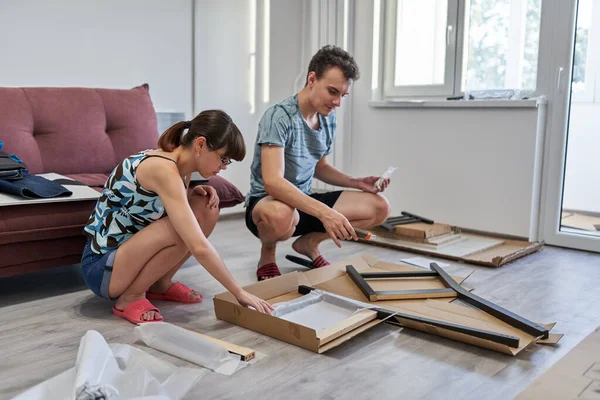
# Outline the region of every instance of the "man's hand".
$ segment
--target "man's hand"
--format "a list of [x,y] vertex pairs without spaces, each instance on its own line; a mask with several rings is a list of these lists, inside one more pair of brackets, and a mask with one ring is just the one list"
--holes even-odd
[[358,240],[357,234],[345,216],[330,207],[318,217],[323,224],[326,231],[338,247],[342,247],[338,239],[351,239]]
[[209,196],[209,200],[207,206],[209,208],[214,208],[218,207],[219,203],[219,198],[216,191],[212,186],[204,185],[199,185],[194,188],[194,192],[199,195],[204,196]]
[[390,182],[389,178],[383,180],[383,182],[379,190],[375,185],[379,177],[375,176],[368,176],[370,177],[356,178],[356,188],[365,192],[372,193],[377,193],[382,192],[386,189]]

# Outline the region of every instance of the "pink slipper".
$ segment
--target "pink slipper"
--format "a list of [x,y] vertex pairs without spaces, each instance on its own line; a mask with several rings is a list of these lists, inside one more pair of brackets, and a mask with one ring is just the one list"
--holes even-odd
[[312,264],[313,268],[320,268],[331,264],[322,256],[320,254],[316,259],[312,261]]
[[275,263],[268,263],[258,268],[256,273],[258,281],[262,281],[266,279],[267,278],[271,278],[279,276],[281,276],[281,273],[278,267]]
[[194,303],[198,303],[202,301],[203,297],[198,293],[199,299],[197,300],[191,300],[189,296],[192,291],[193,290],[188,287],[180,282],[176,282],[169,288],[165,294],[161,294],[149,292],[146,293],[146,297],[149,299],[170,301],[189,304]]
[[161,312],[156,308],[145,298],[134,301],[135,302],[130,303],[123,311],[118,310],[113,304],[112,310],[114,315],[124,318],[133,323],[136,324],[151,322],[158,322],[163,320],[162,316],[153,320],[142,320],[141,315],[149,311],[154,311],[158,313]]

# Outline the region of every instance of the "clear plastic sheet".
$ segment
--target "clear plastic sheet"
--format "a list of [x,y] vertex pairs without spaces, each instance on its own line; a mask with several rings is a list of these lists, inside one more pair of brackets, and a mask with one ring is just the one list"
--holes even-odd
[[98,399],[109,400],[120,399],[143,400],[181,400],[186,394],[209,370],[177,367],[159,359],[129,345],[121,344],[108,344],[99,332],[90,330],[82,337],[74,367],[56,376],[33,387],[12,399],[15,400],[94,400]]
[[239,356],[230,354],[227,349],[192,332],[165,322],[155,322],[142,324],[134,328],[134,332],[136,339],[140,340],[150,347],[212,370],[218,373],[230,376],[239,369],[247,364],[241,361]]

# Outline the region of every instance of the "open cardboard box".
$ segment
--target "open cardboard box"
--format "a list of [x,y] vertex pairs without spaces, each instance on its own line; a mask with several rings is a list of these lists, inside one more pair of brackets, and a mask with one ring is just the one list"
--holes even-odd
[[[369,301],[345,272],[346,265],[352,264],[359,272],[408,271],[423,271],[419,268],[381,261],[371,255],[366,254],[317,269],[301,272],[294,272],[247,286],[245,290],[273,304],[280,302],[292,300],[302,296],[298,291],[298,286],[304,285],[366,303],[394,312],[398,312],[452,323],[483,330],[516,336],[520,339],[519,347],[515,348],[415,321],[411,321],[393,316],[387,320],[418,330],[511,355],[515,355],[535,343],[556,343],[563,335],[551,334],[549,338],[543,341],[514,328],[483,311],[449,302],[455,298],[401,300]],[[372,310],[363,310],[353,317],[326,329],[319,331],[273,316],[260,313],[251,309],[241,306],[229,292],[218,294],[214,299],[215,311],[217,318],[281,340],[315,352],[322,353],[343,343],[382,322],[376,318],[376,313]],[[402,287],[395,283],[394,289],[443,288],[443,284],[436,278],[420,278],[414,279],[402,280]],[[376,290],[385,290],[386,282],[381,282]],[[453,276],[456,281],[462,284],[465,278]],[[553,324],[545,325],[550,330]]]
[[[348,340],[362,332],[382,322],[381,320],[377,320],[377,312],[366,309],[339,323],[319,331],[275,316],[260,313],[252,309],[241,306],[229,292],[218,294],[214,299],[215,311],[217,318],[293,344],[318,353],[322,353]],[[301,272],[293,272],[284,275],[248,286],[243,289],[273,304],[291,300],[302,296],[298,291],[298,285],[312,285]]]

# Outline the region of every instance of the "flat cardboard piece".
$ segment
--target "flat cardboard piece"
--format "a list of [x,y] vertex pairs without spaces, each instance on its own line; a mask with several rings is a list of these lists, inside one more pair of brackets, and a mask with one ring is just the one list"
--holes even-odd
[[359,239],[360,242],[391,248],[413,252],[463,262],[494,267],[498,267],[542,249],[545,242],[530,242],[522,240],[510,240],[490,235],[484,235],[460,232],[461,239],[440,245],[413,242],[390,236],[389,232],[381,228],[374,228],[371,232],[377,236],[368,240]]
[[532,242],[513,240],[505,240],[503,245],[464,257],[463,261],[476,264],[492,266],[496,267],[504,265],[534,252],[541,250],[544,244],[543,242]]
[[417,322],[405,320],[399,320],[403,325],[411,328],[461,341],[481,347],[488,348],[506,354],[514,356],[534,343],[536,338],[507,324],[492,316],[478,309],[462,306],[458,304],[441,302],[437,300],[427,300],[423,303],[406,305],[397,303],[386,307],[396,311],[451,323],[492,332],[504,334],[518,337],[520,341],[518,349],[501,344],[459,333]]
[[416,242],[409,240],[404,236],[399,236],[393,233],[389,233],[381,228],[374,228],[372,232],[376,235],[376,239],[370,239],[368,242],[388,244],[394,246],[407,246],[411,248],[428,251],[434,254],[443,254],[455,257],[465,257],[493,248],[500,246],[505,243],[505,239],[495,238],[472,234],[452,234],[459,238],[456,240],[437,243],[432,241],[428,242]]
[[[412,257],[408,258],[404,258],[399,261],[401,261],[407,264],[414,265],[423,268],[430,270],[430,264],[435,261],[434,260],[422,257]],[[445,268],[450,266],[450,264],[444,262],[438,261],[436,261],[437,265],[442,268]]]
[[[244,288],[249,292],[269,301],[271,304],[296,298],[301,296],[297,291],[299,285],[305,285],[363,302],[385,309],[430,318],[494,332],[509,334],[520,337],[520,347],[515,349],[493,342],[438,328],[422,323],[397,320],[403,326],[511,355],[515,355],[539,340],[510,326],[485,312],[455,303],[449,303],[452,299],[443,299],[389,300],[374,302],[369,302],[345,272],[345,266],[351,264],[360,272],[375,271],[402,271],[413,270],[422,271],[422,268],[407,266],[380,261],[371,255],[364,255],[305,272],[293,272],[265,281],[259,282]],[[217,318],[319,353],[325,352],[383,321],[365,319],[365,324],[354,326],[349,322],[346,328],[338,331],[340,336],[328,342],[322,341],[326,336],[304,326],[296,324],[240,306],[230,293],[226,292],[215,296],[214,301]],[[562,335],[552,335],[544,343],[556,343]],[[454,277],[461,285],[465,278]]]
[[515,398],[519,400],[586,399],[600,399],[600,326],[568,353]]
[[[89,200],[94,200],[100,197],[101,193],[88,186],[61,184],[66,188],[72,192],[72,195],[67,197],[63,197],[39,199],[29,199],[4,193],[0,193],[0,206],[8,206],[23,205],[39,203],[67,202]],[[38,175],[50,180],[63,179],[70,179],[70,178],[54,173],[38,174]]]

